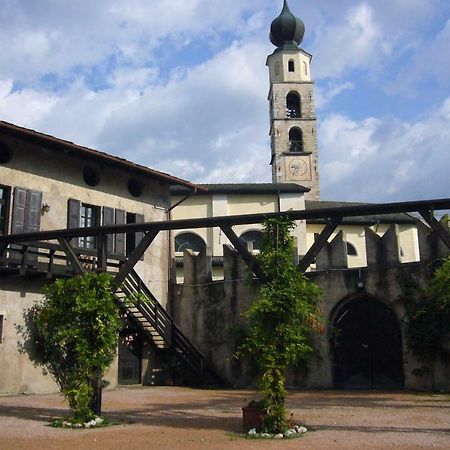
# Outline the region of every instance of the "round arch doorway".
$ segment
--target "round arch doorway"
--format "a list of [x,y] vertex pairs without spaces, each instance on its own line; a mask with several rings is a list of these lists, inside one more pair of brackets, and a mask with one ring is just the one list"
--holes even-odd
[[360,389],[396,389],[404,387],[402,342],[400,324],[393,311],[385,303],[368,296],[362,296],[345,303],[337,309],[333,323],[334,327],[333,340],[332,344],[334,357],[334,384],[335,388]]

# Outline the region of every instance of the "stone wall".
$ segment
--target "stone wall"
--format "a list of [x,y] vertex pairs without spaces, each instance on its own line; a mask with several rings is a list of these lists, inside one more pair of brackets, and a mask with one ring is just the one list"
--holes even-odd
[[[389,306],[400,322],[403,346],[403,365],[406,389],[450,389],[450,369],[437,363],[429,375],[420,377],[413,375],[413,371],[423,366],[408,350],[405,343],[405,310],[398,299],[401,293],[401,284],[404,279],[413,278],[422,285],[442,258],[448,256],[449,251],[438,237],[425,226],[419,226],[419,237],[421,262],[400,264],[395,225],[392,225],[381,238],[369,228],[365,229],[368,267],[354,269],[347,269],[346,247],[340,232],[332,242],[326,244],[316,259],[316,271],[308,273],[308,277],[322,289],[321,310],[326,321],[331,324],[339,306],[358,296],[365,295],[381,301]],[[184,253],[184,283],[175,285],[172,307],[175,320],[187,336],[203,352],[214,369],[230,384],[236,386],[244,386],[254,383],[254,378],[233,358],[240,331],[246,322],[244,314],[256,296],[256,287],[249,285],[246,265],[232,247],[224,246],[224,280],[211,281],[211,258],[204,253],[196,255],[188,252]],[[328,331],[317,339],[317,357],[312,361],[309,376],[293,372],[287,377],[291,387],[333,388],[333,352],[331,346],[331,326]]]

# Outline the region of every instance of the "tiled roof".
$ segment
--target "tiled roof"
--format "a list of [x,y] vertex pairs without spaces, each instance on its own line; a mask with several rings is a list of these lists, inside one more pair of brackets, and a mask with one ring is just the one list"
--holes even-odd
[[[293,183],[234,183],[228,184],[225,183],[221,184],[199,184],[199,186],[206,189],[208,191],[198,192],[198,194],[218,194],[222,193],[231,194],[256,194],[289,193],[304,193],[309,191],[309,188]],[[185,188],[178,186],[173,186],[171,189],[172,195],[183,195],[187,193]]]
[[[390,214],[362,216],[357,216],[345,218],[342,223],[345,224],[361,224],[370,225],[378,223],[416,223],[418,219],[407,213],[399,213],[397,214]],[[305,204],[306,210],[310,210],[326,208],[332,208],[367,205],[367,203],[333,201],[316,201],[306,200]],[[307,223],[324,223],[326,219],[309,219]]]
[[191,190],[203,190],[199,186],[182,179],[173,176],[127,160],[113,155],[86,147],[75,144],[69,141],[54,137],[50,135],[39,132],[12,124],[4,121],[0,121],[0,133],[5,133],[12,136],[45,146],[54,150],[63,150],[76,156],[89,158],[102,162],[106,164],[135,172],[145,176],[149,176],[166,182],[172,185],[178,185]]

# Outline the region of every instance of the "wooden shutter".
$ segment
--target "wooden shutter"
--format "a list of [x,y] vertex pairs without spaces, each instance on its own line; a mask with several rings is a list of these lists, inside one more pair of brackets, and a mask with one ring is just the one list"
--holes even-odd
[[[41,217],[40,212],[42,204],[42,192],[15,187],[14,192],[12,227],[11,232],[14,234],[28,232],[35,232],[40,230],[40,223]],[[27,254],[27,264],[37,260],[37,255]],[[36,251],[36,248],[29,248],[28,252]]]
[[[25,217],[24,232],[36,232],[40,230],[41,215],[42,199],[42,192],[30,190],[27,191]],[[30,247],[28,251],[29,251],[27,258],[27,263],[31,263],[37,261],[39,255],[30,252],[36,252],[40,249],[34,247]]]
[[71,199],[69,199],[68,204],[68,228],[76,228],[80,227],[80,221],[81,203],[79,200]]
[[[12,216],[11,233],[16,234],[23,233],[25,225],[26,203],[26,189],[17,187],[14,190],[13,207]],[[22,259],[22,251],[14,251],[14,249],[21,250],[23,246],[14,244],[10,246],[9,257],[13,259]]]
[[[119,234],[115,234],[115,254],[119,255],[124,256],[126,255],[125,242],[126,241],[124,233],[117,233]],[[126,213],[124,210],[116,209],[115,212],[115,224],[117,225],[121,225],[126,223]]]
[[[102,225],[114,225],[114,209],[109,207],[104,207],[103,210],[103,221]],[[107,237],[107,253],[111,255],[114,251],[114,235],[112,234],[108,234]]]
[[24,232],[36,232],[40,230],[41,215],[42,199],[42,192],[29,190],[28,189],[26,199],[26,212],[25,217]]
[[[68,199],[68,228],[76,228],[80,227],[81,201],[73,199]],[[77,247],[79,246],[79,241],[77,238],[72,240],[69,242]]]
[[[135,235],[135,244],[137,247],[144,236],[144,232],[136,232]],[[136,213],[135,216],[135,223],[144,223],[144,215]],[[142,256],[140,259],[141,261],[144,260],[144,255],[142,255]]]
[[25,228],[25,215],[27,200],[27,193],[26,189],[16,187],[14,190],[13,208],[11,233],[14,234],[23,233]]

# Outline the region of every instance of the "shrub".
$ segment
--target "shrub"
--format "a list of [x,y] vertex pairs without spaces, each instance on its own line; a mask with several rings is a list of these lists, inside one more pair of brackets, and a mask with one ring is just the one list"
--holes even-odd
[[118,332],[121,326],[119,310],[112,291],[112,279],[111,275],[90,273],[83,276],[78,276],[68,279],[59,279],[44,289],[45,298],[26,312],[26,326],[21,333],[26,337],[22,349],[28,352],[35,364],[46,368],[58,385],[68,402],[76,421],[85,422],[91,419],[98,413],[95,400],[101,386],[101,377],[112,362],[116,353],[118,340]]

